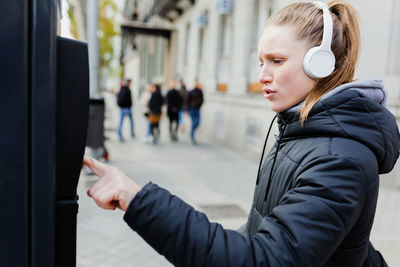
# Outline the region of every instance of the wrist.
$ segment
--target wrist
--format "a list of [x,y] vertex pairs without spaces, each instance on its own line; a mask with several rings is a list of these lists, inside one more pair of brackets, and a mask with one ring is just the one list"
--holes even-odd
[[136,201],[146,196],[150,188],[150,187],[154,185],[152,182],[148,182],[147,184],[142,187],[138,186],[137,187],[137,191],[131,196],[126,204],[126,208],[124,210],[126,214],[128,211],[128,210],[132,209],[135,204]]

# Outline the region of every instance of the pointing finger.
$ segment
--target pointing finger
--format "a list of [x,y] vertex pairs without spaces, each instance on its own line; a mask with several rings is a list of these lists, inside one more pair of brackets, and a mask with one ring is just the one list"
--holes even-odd
[[101,177],[105,175],[110,169],[111,167],[93,158],[87,157],[89,156],[84,156],[83,163],[83,165],[85,165],[91,169],[97,176]]

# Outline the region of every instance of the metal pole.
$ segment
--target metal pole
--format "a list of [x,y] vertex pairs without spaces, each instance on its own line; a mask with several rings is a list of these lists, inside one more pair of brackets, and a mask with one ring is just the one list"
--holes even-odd
[[100,98],[98,83],[98,78],[99,60],[97,31],[98,25],[98,9],[97,0],[88,0],[87,3],[88,29],[87,33],[88,41],[89,62],[90,76],[90,98]]
[[87,33],[89,61],[90,91],[90,104],[87,142],[86,144],[89,149],[89,154],[93,157],[97,159],[101,157],[105,157],[107,151],[106,150],[104,144],[103,124],[104,122],[104,111],[105,107],[103,98],[100,94],[99,85],[99,45],[97,36],[98,24],[98,0],[87,0],[87,20],[88,22]]

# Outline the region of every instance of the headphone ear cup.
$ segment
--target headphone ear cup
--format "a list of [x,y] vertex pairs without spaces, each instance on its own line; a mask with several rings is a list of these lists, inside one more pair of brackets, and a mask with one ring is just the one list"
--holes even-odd
[[335,65],[335,57],[331,51],[320,47],[312,47],[305,55],[303,61],[303,68],[305,72],[310,78],[315,79],[323,78],[328,76],[334,71]]

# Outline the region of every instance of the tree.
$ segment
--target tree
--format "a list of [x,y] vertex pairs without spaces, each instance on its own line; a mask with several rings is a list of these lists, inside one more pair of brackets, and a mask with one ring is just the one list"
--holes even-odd
[[[97,34],[99,41],[99,58],[100,78],[103,79],[108,78],[104,76],[112,76],[119,77],[119,68],[116,69],[110,64],[114,56],[114,43],[115,37],[120,36],[120,28],[116,21],[116,17],[119,11],[117,6],[114,2],[114,0],[99,0],[98,3],[98,30]],[[68,15],[71,22],[71,33],[76,39],[85,40],[86,38],[86,28],[87,23],[79,23],[86,20],[86,0],[70,0],[68,3]]]

